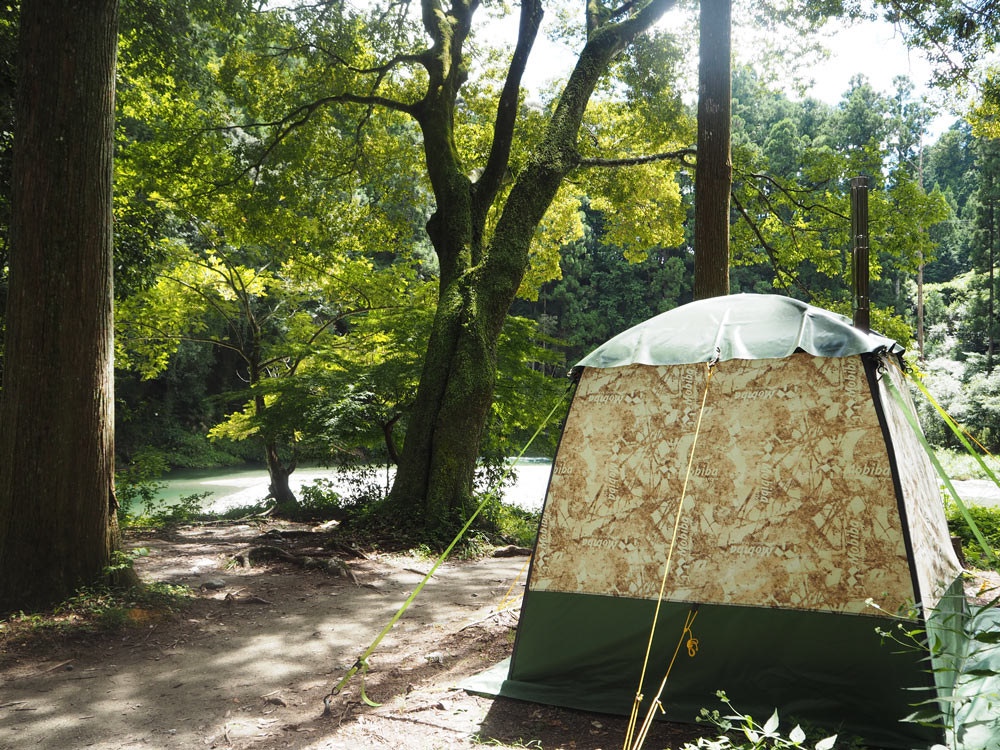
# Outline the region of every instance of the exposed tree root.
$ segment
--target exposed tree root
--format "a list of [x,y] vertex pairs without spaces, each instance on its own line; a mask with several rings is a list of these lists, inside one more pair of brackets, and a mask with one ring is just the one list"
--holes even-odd
[[346,578],[356,585],[359,585],[356,576],[347,563],[337,557],[303,556],[293,554],[279,547],[271,545],[263,545],[253,547],[246,551],[236,555],[230,560],[231,564],[238,564],[246,569],[256,563],[269,560],[277,559],[292,563],[304,569],[319,569],[333,576]]
[[491,557],[498,558],[505,557],[528,556],[532,555],[532,548],[522,547],[514,545],[507,545],[509,546],[500,547],[494,550]]

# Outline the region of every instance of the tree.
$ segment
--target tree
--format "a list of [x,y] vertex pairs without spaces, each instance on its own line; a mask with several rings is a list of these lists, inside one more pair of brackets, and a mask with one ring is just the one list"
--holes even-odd
[[922,49],[934,65],[935,81],[938,85],[949,87],[968,80],[970,75],[980,67],[980,62],[987,58],[1000,38],[1000,8],[993,2],[968,3],[963,0],[876,0],[887,20],[897,25],[903,32],[904,39],[909,46]]
[[596,347],[622,331],[651,317],[691,300],[692,271],[690,254],[686,244],[671,248],[660,247],[651,249],[643,259],[630,262],[627,252],[608,238],[606,228],[609,216],[590,208],[585,208],[585,237],[567,245],[563,250],[561,261],[561,278],[544,284],[536,302],[517,301],[514,309],[535,318],[546,332],[564,343],[568,365],[572,365]]
[[701,0],[700,5],[697,165],[695,181],[695,266],[694,295],[696,299],[729,294],[729,234],[732,170],[730,150],[731,108],[731,0]]
[[[422,134],[426,180],[435,205],[425,227],[439,264],[438,306],[392,492],[384,511],[395,519],[410,518],[433,534],[450,528],[469,512],[474,472],[496,382],[497,344],[509,307],[532,268],[537,234],[550,219],[572,219],[572,211],[548,211],[561,206],[559,192],[569,174],[581,169],[651,163],[633,151],[621,159],[620,134],[637,132],[643,145],[650,139],[636,125],[661,102],[638,102],[634,113],[618,110],[631,127],[617,131],[594,118],[595,139],[577,139],[586,117],[615,108],[602,101],[587,113],[591,97],[621,55],[673,4],[673,0],[650,0],[613,7],[596,0],[587,5],[579,56],[560,95],[542,110],[524,107],[520,83],[544,12],[540,0],[520,2],[518,38],[500,73],[487,54],[486,75],[474,79],[473,21],[480,4],[475,0],[422,0],[417,30],[410,23],[407,4],[389,3],[361,11],[330,3],[309,4],[293,9],[295,36],[274,44],[269,54],[307,60],[309,87],[300,87],[300,101],[268,124],[271,142],[287,135],[318,112],[333,107],[357,119],[361,131],[374,110],[387,110],[408,115]],[[663,179],[652,182],[639,175],[622,179],[639,207],[651,207],[642,220],[642,239],[678,229],[673,221],[680,196],[670,180],[671,169],[660,166]],[[658,82],[658,77],[633,75],[627,64],[638,59],[638,46],[620,62],[631,91]],[[655,127],[661,160],[682,150],[662,122]],[[541,259],[557,269],[557,251]],[[608,84],[608,102],[615,92]]]
[[15,64],[17,37],[17,11],[15,7],[8,7],[6,13],[0,17],[0,123],[4,123],[0,128],[0,384],[3,380],[3,368],[4,310],[6,305],[9,244],[11,168],[13,145],[14,102],[16,85]]
[[24,0],[20,12],[12,207],[10,234],[11,251],[4,380],[0,408],[0,611],[40,606],[68,595],[77,587],[100,579],[116,544],[116,502],[113,483],[112,160],[118,1],[92,0],[67,4],[56,0]]
[[[897,316],[903,311],[893,280],[917,270],[921,253],[928,257],[934,247],[925,229],[945,218],[946,204],[940,193],[928,195],[906,169],[898,169],[900,152],[913,157],[913,148],[900,148],[885,125],[892,108],[890,100],[879,94],[862,78],[854,79],[839,106],[832,110],[807,101],[797,105],[768,93],[754,76],[739,70],[735,78],[734,183],[733,202],[742,220],[733,224],[734,263],[773,268],[774,286],[789,294],[835,309],[847,311],[848,267],[845,250],[850,245],[848,203],[845,175],[868,173],[876,187],[870,197],[870,213],[876,253],[872,268],[874,292],[878,292],[875,326],[887,334],[908,340],[907,322]],[[797,154],[797,159],[786,159],[789,150]]]
[[1000,201],[1000,188],[996,176],[1000,163],[1000,142],[992,138],[979,141],[979,156],[980,185],[976,197],[977,209],[974,240],[970,255],[975,268],[985,274],[987,304],[984,324],[982,328],[986,339],[986,368],[988,373],[992,371],[994,363],[996,328],[995,280],[996,250],[1000,233],[1000,217],[996,214]]
[[378,269],[366,249],[391,243],[392,230],[376,206],[326,205],[325,212],[302,215],[299,201],[285,201],[262,190],[245,198],[244,188],[213,195],[213,209],[198,221],[189,217],[185,241],[169,241],[166,259],[153,286],[123,302],[118,319],[122,346],[118,364],[132,366],[151,378],[163,369],[181,341],[203,342],[235,354],[240,375],[248,387],[246,408],[215,427],[214,436],[259,439],[270,477],[269,492],[280,505],[296,502],[288,480],[296,466],[304,418],[300,400],[291,398],[297,387],[286,383],[310,372],[345,348],[368,346],[368,340],[350,335],[352,318],[419,305],[423,286],[413,282],[413,267],[401,262]]
[[[305,375],[310,380],[344,349],[354,346],[357,318],[424,303],[423,282],[416,282],[411,223],[424,203],[418,178],[401,165],[412,161],[415,139],[402,128],[399,114],[369,118],[365,141],[374,152],[392,143],[394,164],[385,166],[385,149],[377,169],[358,158],[353,127],[335,109],[319,113],[279,143],[264,144],[234,122],[265,120],[286,103],[300,82],[287,71],[280,55],[266,55],[247,73],[245,47],[229,46],[211,29],[195,43],[189,56],[200,59],[203,74],[148,64],[136,68],[124,97],[123,118],[142,137],[130,138],[119,161],[121,181],[168,217],[152,282],[119,306],[120,363],[153,378],[164,368],[181,341],[202,342],[230,355],[232,366],[246,386],[237,397],[245,407],[214,427],[211,435],[258,441],[269,471],[271,495],[282,505],[296,502],[289,481],[303,447],[315,458],[319,447],[304,430],[302,396],[310,390],[293,382]],[[274,44],[290,31],[283,14],[236,17],[223,37],[247,39],[256,49]],[[354,164],[346,176],[318,173],[313,166],[326,160]],[[252,160],[256,149],[268,148],[267,169],[257,169]],[[370,168],[379,170],[380,184],[373,187]]]
[[[648,28],[674,3],[665,0],[609,7],[598,0],[588,3],[586,17],[586,42],[547,122],[540,143],[516,176],[505,198],[501,198],[509,165],[521,76],[541,20],[542,5],[535,0],[521,2],[520,31],[497,109],[492,144],[480,177],[470,182],[454,148],[453,112],[467,66],[463,51],[476,4],[457,2],[446,12],[432,0],[423,1],[423,20],[433,45],[419,57],[429,81],[420,100],[401,106],[412,114],[423,131],[427,169],[438,206],[426,226],[441,266],[439,304],[390,502],[392,506],[417,515],[431,530],[448,528],[467,513],[474,468],[496,378],[496,344],[503,322],[527,269],[532,238],[565,178],[584,163],[578,152],[577,138],[590,97],[615,57]],[[500,211],[495,230],[490,237],[486,225],[491,209]]]
[[925,185],[940,189],[949,202],[950,215],[947,221],[931,228],[931,238],[938,247],[935,261],[927,266],[925,277],[927,282],[934,283],[944,282],[970,269],[969,256],[969,246],[973,221],[968,220],[970,213],[970,197],[976,190],[980,177],[975,162],[975,152],[976,140],[968,124],[958,121],[940,136],[937,142],[927,148],[924,161],[925,171]]

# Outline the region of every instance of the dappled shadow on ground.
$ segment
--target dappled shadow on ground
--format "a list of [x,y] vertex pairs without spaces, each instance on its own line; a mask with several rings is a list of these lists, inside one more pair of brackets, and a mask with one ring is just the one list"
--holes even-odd
[[[386,623],[431,564],[423,559],[392,557],[351,562],[360,585],[279,562],[244,570],[226,570],[226,562],[247,540],[231,538],[209,543],[212,533],[199,545],[189,539],[176,546],[141,542],[152,549],[144,574],[196,586],[207,576],[224,579],[223,589],[198,592],[196,601],[180,613],[163,618],[136,612],[134,627],[101,637],[53,637],[33,650],[29,644],[2,642],[2,682],[0,686],[0,747],[93,748],[104,750],[210,747],[243,748],[378,747],[366,733],[367,714],[394,710],[391,705],[378,709],[362,705],[357,678],[334,703],[334,717],[322,719],[323,698]],[[400,695],[405,704],[424,699],[424,685],[485,666],[509,650],[505,626],[484,637],[481,625],[460,632],[461,626],[486,614],[513,581],[523,560],[500,559],[444,565],[373,657],[366,684],[368,697],[381,702]],[[400,726],[387,740],[396,747],[434,747],[404,742],[412,732],[408,723],[386,718],[383,723]],[[452,737],[465,730],[440,730]]]
[[[134,540],[132,546],[147,546],[151,553],[137,565],[144,579],[187,584],[196,592],[193,602],[177,614],[133,611],[131,627],[98,634],[33,633],[0,636],[0,748],[91,748],[98,750],[221,748],[228,750],[433,750],[476,750],[484,746],[592,749],[622,746],[625,719],[467,694],[453,686],[510,655],[516,614],[489,614],[519,578],[524,557],[445,563],[374,654],[363,687],[358,675],[331,702],[330,715],[323,716],[323,699],[391,618],[433,563],[416,557],[387,555],[349,561],[358,583],[280,561],[245,569],[226,567],[230,559],[253,544],[280,544],[280,537],[261,538],[262,528],[238,526],[200,527]],[[656,724],[645,747],[676,748],[698,734],[698,727]],[[287,535],[296,544],[314,543],[314,537]],[[200,588],[207,581],[222,588]]]

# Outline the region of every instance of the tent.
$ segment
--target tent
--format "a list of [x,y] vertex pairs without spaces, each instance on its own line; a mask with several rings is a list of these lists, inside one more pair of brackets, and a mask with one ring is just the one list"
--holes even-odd
[[[673,554],[652,641],[642,714],[679,642],[687,642],[670,674],[661,700],[666,719],[692,721],[702,707],[717,708],[716,690],[725,690],[735,707],[763,720],[777,707],[783,717],[856,735],[880,747],[921,747],[940,740],[940,731],[901,721],[918,699],[947,694],[955,680],[946,668],[932,676],[925,652],[884,645],[876,629],[931,627],[943,617],[963,617],[961,568],[950,542],[937,478],[903,411],[914,409],[900,369],[902,348],[887,338],[855,329],[844,317],[783,296],[743,294],[698,301],[659,315],[618,335],[584,358],[573,370],[578,381],[552,470],[510,666],[498,694],[553,705],[627,715],[632,709],[668,554]],[[680,520],[675,517],[688,473]]]

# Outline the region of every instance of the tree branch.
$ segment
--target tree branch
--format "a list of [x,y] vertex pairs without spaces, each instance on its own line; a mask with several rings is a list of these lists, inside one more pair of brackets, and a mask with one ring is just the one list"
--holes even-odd
[[631,12],[636,7],[638,0],[630,0],[622,5],[610,12],[609,20],[613,21],[618,18]]
[[731,195],[734,204],[741,215],[749,226],[768,256],[776,275],[776,279],[788,293],[789,289],[781,276],[784,275],[791,279],[807,296],[810,301],[814,301],[814,296],[795,274],[782,268],[777,259],[777,254],[763,236],[759,228],[749,215],[739,200],[737,194],[732,190]]
[[687,167],[695,167],[694,162],[689,161],[687,157],[696,156],[696,149],[687,148],[676,151],[633,157],[625,157],[609,159],[587,158],[577,155],[576,166],[585,168],[600,167],[604,168],[611,167],[634,166],[673,159],[677,160]]
[[537,35],[543,14],[540,0],[522,0],[518,38],[498,105],[490,153],[484,171],[474,187],[475,194],[482,207],[489,207],[501,185],[508,166],[518,108],[521,81],[528,57]]
[[302,44],[285,47],[272,46],[264,48],[270,51],[270,56],[277,57],[295,52],[307,52],[311,49],[321,53],[330,60],[346,70],[361,75],[380,74],[384,75],[401,63],[419,64],[427,66],[426,51],[415,53],[401,53],[394,56],[382,64],[363,68],[352,65],[348,60],[332,50],[314,41],[310,41]]
[[416,118],[417,106],[376,95],[359,95],[346,92],[345,93],[324,97],[297,107],[280,119],[273,121],[251,122],[203,129],[198,132],[224,132],[238,130],[277,128],[277,133],[272,137],[262,153],[248,165],[229,180],[214,183],[213,187],[217,189],[235,184],[239,180],[262,166],[273,152],[293,131],[306,124],[319,109],[330,104],[349,103],[371,106],[380,106],[402,112]]
[[444,42],[444,33],[440,22],[444,17],[444,12],[441,3],[437,0],[421,0],[421,12],[423,25],[426,32],[432,40],[434,46],[438,46]]
[[[900,15],[906,18],[908,23],[923,32],[927,40],[936,50],[936,56],[938,60],[946,64],[951,70],[951,77],[946,80],[953,82],[963,77],[968,77],[968,70],[964,67],[957,64],[952,60],[940,38],[939,34],[925,22],[912,13],[904,3],[891,1],[890,6]],[[904,39],[907,34],[903,33]]]
[[221,316],[231,330],[241,347],[245,345],[240,330],[231,316],[226,313],[219,304],[207,294],[197,287],[183,280],[165,273],[162,278],[190,290],[203,299]]
[[[806,188],[796,189],[783,185],[773,176],[763,173],[746,172],[734,167],[734,172],[745,179],[752,178],[770,183],[786,196],[791,203],[802,211],[821,210],[849,222],[850,217],[822,204],[814,203],[807,204],[795,196],[796,193],[810,194],[812,190]],[[757,191],[763,193],[757,186]]]
[[600,0],[587,0],[586,5],[586,22],[588,39],[596,31],[609,19],[610,15],[609,11]]
[[171,334],[156,326],[142,321],[130,321],[125,323],[125,327],[134,326],[148,329],[157,335],[153,336],[141,337],[124,337],[130,341],[150,341],[169,340],[188,341],[196,343],[204,343],[233,351],[239,354],[242,359],[248,361],[243,351],[238,347],[218,339],[207,338],[178,334]]

